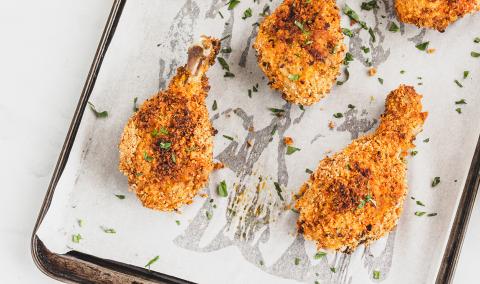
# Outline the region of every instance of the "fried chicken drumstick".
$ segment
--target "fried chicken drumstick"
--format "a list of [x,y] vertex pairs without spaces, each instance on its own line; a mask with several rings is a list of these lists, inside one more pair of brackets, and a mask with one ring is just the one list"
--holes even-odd
[[267,17],[260,26],[254,47],[257,51],[259,65],[270,81],[271,87],[282,92],[284,99],[290,102],[303,105],[312,105],[324,97],[329,92],[339,73],[339,69],[344,57],[345,46],[343,42],[343,35],[341,31],[339,11],[334,0],[311,1],[305,0],[285,0],[271,15]]
[[413,24],[419,27],[431,28],[443,32],[449,25],[465,15],[472,12],[480,7],[480,0],[396,0],[395,5],[399,20],[405,23]]
[[177,73],[170,82],[167,90],[161,92],[144,102],[139,109],[129,120],[124,130],[119,147],[120,155],[119,169],[127,176],[130,189],[134,191],[145,207],[165,211],[176,210],[183,205],[191,203],[198,191],[204,187],[213,168],[213,128],[210,121],[205,101],[209,87],[205,73],[214,62],[220,47],[220,41],[212,38],[203,37],[201,44],[192,46],[188,52],[188,61],[185,66],[178,68]]
[[413,148],[416,134],[420,131],[427,116],[427,112],[422,112],[421,95],[417,94],[413,87],[402,85],[388,95],[380,124],[375,132],[355,140],[341,152],[322,160],[316,170],[300,190],[300,196],[295,206],[299,213],[297,224],[299,232],[303,232],[307,239],[314,240],[319,248],[350,252],[363,243],[367,244],[380,238],[394,228],[401,213],[404,199],[407,193],[406,170],[406,164],[405,157],[409,149]]

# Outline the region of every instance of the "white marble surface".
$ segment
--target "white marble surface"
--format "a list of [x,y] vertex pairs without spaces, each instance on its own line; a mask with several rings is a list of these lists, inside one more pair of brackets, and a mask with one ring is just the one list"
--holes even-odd
[[[2,283],[53,283],[54,281],[41,274],[34,265],[30,255],[30,236],[50,178],[65,136],[106,19],[111,4],[111,0],[0,0],[0,34],[2,39],[0,46],[0,177],[3,182],[0,212],[0,267]],[[475,270],[479,264],[480,242],[477,241],[480,234],[480,209],[478,205],[474,210],[454,283],[476,283]]]

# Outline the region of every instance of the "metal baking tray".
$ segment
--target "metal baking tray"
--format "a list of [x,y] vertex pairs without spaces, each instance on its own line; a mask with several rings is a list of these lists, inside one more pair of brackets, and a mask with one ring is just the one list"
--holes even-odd
[[[90,95],[92,91],[105,54],[112,38],[126,2],[126,0],[114,0],[110,13],[80,97],[64,143],[33,231],[31,242],[31,251],[34,262],[41,271],[52,278],[69,283],[193,283],[175,277],[119,262],[113,261],[74,251],[63,254],[56,254],[51,252],[38,237],[36,233],[43,219],[49,208],[58,181],[66,164]],[[479,137],[465,185],[450,233],[448,242],[444,252],[442,262],[436,278],[436,283],[448,283],[452,281],[475,200],[480,180],[480,139]]]

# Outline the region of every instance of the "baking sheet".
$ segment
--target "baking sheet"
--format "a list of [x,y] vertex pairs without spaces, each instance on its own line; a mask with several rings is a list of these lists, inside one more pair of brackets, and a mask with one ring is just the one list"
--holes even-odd
[[[59,183],[50,209],[38,233],[51,250],[61,253],[71,249],[140,266],[156,255],[160,256],[151,269],[193,281],[205,283],[286,282],[343,282],[364,283],[373,277],[372,270],[380,271],[380,281],[432,282],[436,274],[479,131],[474,111],[479,102],[475,95],[479,61],[469,55],[475,48],[475,16],[464,19],[442,34],[401,25],[401,33],[391,33],[386,30],[389,21],[395,21],[390,1],[380,2],[380,11],[359,13],[375,31],[378,40],[372,43],[366,30],[348,43],[355,60],[350,65],[351,78],[347,83],[334,89],[328,98],[304,111],[281,100],[278,94],[270,90],[256,64],[254,51],[249,47],[256,31],[254,24],[266,4],[276,7],[278,1],[255,4],[242,2],[231,12],[219,1],[128,1],[90,100],[99,108],[109,110],[110,117],[102,121],[86,112],[67,166]],[[331,254],[319,260],[314,260],[315,246],[295,233],[295,212],[282,210],[306,178],[305,168],[314,169],[319,160],[331,151],[339,150],[353,138],[375,127],[387,93],[402,83],[413,84],[424,96],[424,106],[430,113],[424,131],[417,140],[419,154],[409,161],[409,193],[427,205],[424,209],[407,199],[404,213],[397,230],[367,249],[359,248],[353,255]],[[215,66],[209,73],[212,88],[208,100],[209,107],[216,99],[220,108],[210,114],[219,133],[215,140],[215,157],[229,167],[212,174],[209,189],[205,190],[214,200],[199,198],[180,214],[155,212],[141,207],[133,195],[126,192],[126,179],[117,171],[118,157],[116,147],[123,125],[131,114],[134,96],[144,100],[164,86],[176,66],[184,63],[187,47],[202,34],[220,36],[233,35],[223,42],[232,47],[233,54],[224,55],[237,77],[224,79],[220,66]],[[375,64],[385,84],[367,76],[364,60],[368,57]],[[301,151],[288,156],[281,141],[284,136],[291,136]],[[228,182],[230,195],[228,199],[217,197],[215,186],[224,179]],[[420,51],[414,45],[427,40],[437,51],[431,55]],[[287,114],[282,119],[272,116],[267,107],[285,108]],[[416,210],[439,213],[435,218],[420,218],[413,215]],[[282,184],[284,202],[279,198],[273,186],[273,180]],[[462,98],[469,102],[458,115],[454,102]],[[248,6],[254,10],[254,17],[242,21],[242,13]],[[259,176],[268,182],[265,189],[255,194]],[[260,90],[249,99],[246,91],[258,82]],[[442,182],[432,190],[430,183],[433,176],[440,176]],[[71,242],[71,235],[81,233],[83,239],[77,244]],[[117,234],[105,234],[101,227],[115,228]],[[334,119],[332,113],[343,112],[346,118]],[[332,119],[336,125],[335,131],[329,130],[327,125]],[[361,45],[370,46],[371,54],[364,54]],[[470,78],[462,80],[463,70],[470,70]],[[126,194],[126,200],[118,200],[113,194]],[[246,140],[254,140],[252,150],[246,147]],[[457,78],[465,87],[459,88],[454,82]],[[347,104],[357,105],[356,109],[348,111]],[[235,141],[226,140],[221,135],[233,136]],[[212,212],[212,220],[206,218],[206,211]],[[351,1],[350,6],[359,11],[358,5]],[[272,137],[271,133],[276,124],[277,131]],[[252,124],[255,132],[247,132]],[[343,17],[343,26],[350,22]],[[428,136],[431,142],[421,143]],[[219,9],[226,19],[220,19]],[[82,228],[77,222],[84,219]]]

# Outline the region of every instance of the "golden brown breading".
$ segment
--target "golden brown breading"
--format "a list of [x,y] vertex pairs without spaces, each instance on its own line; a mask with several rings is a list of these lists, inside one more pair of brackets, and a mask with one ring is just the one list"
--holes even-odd
[[189,48],[188,64],[183,67],[178,68],[177,73],[171,81],[167,90],[161,92],[144,102],[137,112],[130,118],[124,130],[119,147],[120,153],[120,161],[119,168],[128,178],[130,188],[134,190],[145,207],[167,211],[175,210],[183,205],[191,203],[198,191],[204,187],[213,168],[213,130],[205,103],[206,96],[209,89],[208,80],[205,73],[214,62],[220,47],[220,40],[204,37],[201,44]]
[[422,112],[421,95],[417,94],[413,87],[403,85],[391,92],[386,99],[385,112],[381,117],[380,125],[374,133],[355,140],[341,152],[322,160],[317,169],[310,177],[300,190],[300,196],[295,205],[300,214],[297,224],[299,232],[303,232],[306,238],[316,241],[318,248],[330,249],[350,252],[362,243],[369,243],[380,238],[394,228],[401,213],[404,199],[407,192],[405,155],[409,149],[414,147],[413,141],[420,130],[427,116],[427,112]]
[[324,97],[329,92],[339,73],[339,69],[344,58],[345,46],[343,42],[343,35],[341,31],[339,11],[334,0],[311,1],[303,0],[285,0],[271,15],[267,17],[260,26],[254,47],[257,51],[259,65],[269,79],[271,87],[282,91],[284,100],[303,105],[311,105]]
[[436,29],[441,32],[445,31],[448,25],[454,22],[468,13],[472,12],[480,7],[480,0],[396,0],[395,4],[398,17],[400,21],[422,27]]

